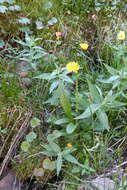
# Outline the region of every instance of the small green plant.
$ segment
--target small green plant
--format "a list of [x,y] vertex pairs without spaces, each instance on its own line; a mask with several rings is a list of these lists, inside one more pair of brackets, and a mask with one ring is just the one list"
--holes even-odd
[[[0,114],[3,118],[0,122],[0,135],[2,138],[2,143],[4,143],[5,137],[15,124],[15,118],[12,117],[14,111],[17,118],[17,111],[10,109],[16,104],[20,105],[20,99],[25,93],[25,100],[22,101],[21,107],[32,110],[41,120],[34,116],[30,122],[31,127],[20,146],[20,152],[19,161],[16,161],[15,168],[23,180],[35,176],[36,180],[44,184],[48,179],[56,174],[62,176],[68,184],[64,189],[76,189],[77,185],[73,184],[73,180],[77,179],[77,183],[82,182],[81,178],[94,177],[103,173],[106,173],[106,169],[109,168],[117,162],[121,162],[122,158],[118,160],[123,152],[122,147],[126,139],[126,110],[127,106],[126,101],[127,97],[126,92],[127,73],[126,44],[126,34],[123,30],[126,26],[121,12],[126,10],[126,2],[121,0],[114,0],[110,1],[102,0],[89,0],[86,2],[83,0],[65,0],[61,1],[55,0],[46,1],[40,0],[29,1],[25,0],[0,0],[0,22],[1,36],[0,43],[1,55],[0,92],[0,96],[1,100],[0,105],[2,108]],[[29,88],[20,88],[20,81],[25,78],[26,72],[29,77],[34,77]],[[117,14],[119,13],[121,20],[121,31],[117,35],[117,39],[115,38],[118,28]],[[21,72],[17,69],[21,62],[26,63]],[[124,177],[118,188],[126,188]],[[13,63],[9,59],[15,60],[16,69],[12,68]],[[5,55],[7,58],[7,68],[3,61]],[[65,66],[66,60],[72,60],[72,57],[74,61],[69,63]],[[18,128],[16,124],[16,133]],[[19,31],[18,35],[15,31]],[[31,26],[28,29],[27,25]],[[5,102],[7,104],[4,108]],[[24,115],[24,109],[22,115]]]
[[17,76],[12,73],[5,71],[6,72],[1,72],[0,77],[1,77],[0,84],[1,97],[4,103],[4,101],[16,102],[17,99],[18,101],[20,96],[21,90],[21,89],[19,85],[19,81],[17,77]]
[[19,28],[20,28],[19,24],[17,22],[17,16],[19,16],[19,18],[20,18],[21,6],[17,4],[15,0],[0,0],[0,18],[1,16],[0,24],[1,34],[2,32],[3,36],[5,36],[9,34],[11,36],[16,35],[13,33],[18,32],[19,32]]
[[3,135],[1,134],[6,134],[7,133],[7,129],[2,129],[0,126],[0,134]]
[[68,144],[68,146],[62,150],[61,150],[60,146],[54,141],[56,140],[60,137],[64,135],[59,131],[54,131],[53,133],[47,136],[48,144],[42,145],[45,150],[44,151],[39,153],[40,154],[46,155],[52,157],[57,158],[56,161],[57,176],[58,176],[62,168],[63,162],[65,160],[72,163],[77,165],[83,169],[86,167],[84,165],[79,163],[75,157],[70,154],[74,152],[75,151],[77,150],[70,145],[72,144]]
[[17,57],[16,55],[16,59],[23,61],[25,61],[29,64],[29,68],[27,69],[36,69],[38,64],[39,64],[40,59],[46,55],[46,54],[45,50],[41,47],[37,45],[36,44],[39,39],[40,41],[40,38],[36,38],[32,37],[27,33],[25,33],[25,41],[19,40],[15,40],[15,42],[16,42],[20,45],[23,50],[21,50],[19,51]]
[[1,0],[0,3],[1,4],[0,7],[0,13],[7,13],[9,11],[13,11],[11,12],[16,11],[20,11],[21,9],[21,7],[20,6],[16,4],[15,0]]
[[[32,131],[33,132],[31,132],[28,134],[27,134],[25,139],[27,139],[21,143],[21,150],[25,152],[28,152],[30,147],[30,144],[37,138],[37,134],[36,133]],[[30,123],[31,123],[31,126],[34,130],[34,128],[40,125],[40,120],[37,118],[33,118]]]
[[[72,62],[67,64],[66,68],[61,68],[57,67],[57,69],[51,73],[44,73],[34,78],[44,80],[48,80],[50,84],[49,93],[53,96],[44,103],[55,106],[56,112],[54,119],[50,118],[46,121],[53,123],[53,126],[59,126],[61,127],[59,131],[52,134],[48,135],[47,140],[48,140],[48,144],[42,146],[47,150],[41,153],[48,156],[52,156],[57,157],[56,164],[57,172],[57,176],[61,170],[63,161],[63,160],[67,160],[74,164],[74,163],[81,167],[81,173],[83,174],[89,170],[90,172],[94,172],[98,165],[96,159],[98,159],[104,155],[107,162],[106,164],[110,162],[108,158],[108,153],[106,150],[106,146],[104,142],[95,143],[95,139],[92,144],[92,139],[96,137],[96,133],[103,134],[103,133],[111,130],[111,125],[110,111],[112,114],[121,114],[124,109],[125,111],[126,104],[121,97],[122,91],[121,84],[123,87],[123,79],[127,80],[126,79],[126,66],[124,69],[122,68],[118,71],[114,69],[109,66],[105,66],[110,74],[114,74],[116,76],[111,76],[110,79],[104,80],[102,73],[99,77],[93,78],[88,73],[84,78],[86,80],[82,81],[82,78],[84,75],[82,71],[80,73],[78,64],[76,62]],[[78,147],[81,142],[85,157],[84,159],[80,158],[84,164],[79,164],[77,160],[70,154],[74,152],[70,152],[67,148],[67,158],[64,154],[66,153],[66,149],[59,147],[59,141],[60,143],[59,137],[61,137],[66,141],[75,141]],[[89,143],[83,140],[83,136],[87,136],[91,138]],[[92,138],[89,136],[89,132],[94,134]],[[89,159],[92,159],[94,164],[90,163]],[[110,84],[105,87],[102,83]],[[75,155],[79,155],[76,149],[75,150]],[[97,151],[102,149],[102,154]],[[81,79],[82,86],[79,85]],[[77,74],[78,76],[78,83],[77,80]],[[95,158],[91,155],[94,154]],[[59,109],[58,114],[57,113],[58,108]],[[71,139],[73,134],[73,140]],[[91,148],[86,147],[90,146]],[[123,88],[125,89],[125,85]],[[117,80],[117,82],[114,81]]]

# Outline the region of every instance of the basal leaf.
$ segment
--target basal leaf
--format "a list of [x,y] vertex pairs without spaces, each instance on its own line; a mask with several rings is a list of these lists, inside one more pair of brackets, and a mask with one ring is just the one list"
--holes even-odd
[[51,86],[50,87],[50,93],[52,93],[52,91],[58,87],[59,83],[58,79],[57,81],[52,82]]
[[32,128],[34,128],[40,125],[40,120],[39,119],[35,117],[36,118],[33,118],[30,122]]
[[70,121],[66,118],[61,118],[63,119],[60,119],[56,121],[55,122],[56,125],[61,125],[69,122]]
[[105,66],[108,71],[111,75],[115,75],[118,74],[118,71],[115,69],[111,67],[106,64]]
[[47,138],[48,142],[50,142],[50,143],[54,141],[56,139],[62,136],[63,134],[63,133],[57,130],[56,129],[53,133],[48,135]]
[[55,78],[56,76],[51,75],[51,73],[44,73],[35,77],[34,78],[46,80],[50,80]]
[[72,123],[69,123],[67,126],[66,131],[69,135],[70,134],[74,132],[77,127],[77,125]]
[[52,171],[56,168],[55,163],[56,162],[52,161],[48,158],[47,158],[43,160],[43,168],[48,170]]
[[30,146],[30,145],[27,141],[23,141],[21,145],[21,149],[25,152],[27,152]]
[[82,114],[75,118],[76,120],[89,118],[89,117],[93,115],[91,114],[94,114],[100,107],[100,105],[98,104],[93,104],[89,106],[85,111],[85,112],[82,113]]
[[97,114],[98,118],[102,125],[102,130],[109,130],[110,129],[107,115],[104,111],[100,110],[99,110]]
[[[101,94],[99,92],[97,87],[96,89],[96,85],[93,85],[89,80],[88,82],[89,88],[91,99],[92,97],[92,102],[96,104],[97,104],[101,103],[103,98]],[[100,89],[99,88],[99,90],[100,90]]]
[[33,132],[30,132],[26,137],[26,141],[28,142],[32,142],[35,138],[36,140],[37,134]]
[[58,176],[61,170],[62,166],[62,156],[60,154],[57,158],[56,163],[57,172],[57,176]]
[[59,85],[58,92],[59,97],[61,105],[66,115],[70,121],[73,121],[72,112],[70,100],[68,96],[66,91],[62,85]]
[[74,157],[70,154],[65,156],[64,155],[64,159],[70,162],[78,165],[82,167],[82,164],[81,164],[77,161],[75,157]]
[[60,147],[56,144],[56,143],[53,142],[49,143],[49,144],[52,150],[56,153],[60,153],[61,151]]

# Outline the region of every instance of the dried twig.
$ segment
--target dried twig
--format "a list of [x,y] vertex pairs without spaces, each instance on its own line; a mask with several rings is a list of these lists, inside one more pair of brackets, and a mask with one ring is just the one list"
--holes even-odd
[[[124,162],[120,164],[121,165],[116,166],[109,172],[105,174],[103,174],[100,176],[98,177],[106,177],[110,176],[114,173],[118,173],[118,170],[117,170],[118,168],[120,173],[121,172],[125,171],[122,169],[121,167],[127,164],[127,161]],[[121,169],[119,169],[119,168],[121,168]]]
[[29,125],[29,121],[32,115],[32,112],[29,112],[27,115],[27,117],[24,121],[19,130],[17,134],[14,138],[14,139],[11,144],[9,149],[3,161],[0,171],[0,176],[1,176],[3,172],[6,168],[10,159],[14,154],[15,151],[19,145],[20,142],[23,136],[27,130],[27,129]]

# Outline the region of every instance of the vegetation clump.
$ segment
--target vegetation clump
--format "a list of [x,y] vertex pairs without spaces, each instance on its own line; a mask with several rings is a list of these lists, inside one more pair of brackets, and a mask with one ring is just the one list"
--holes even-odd
[[126,91],[127,73],[127,53],[126,17],[125,13],[127,6],[126,1],[120,0],[107,1],[91,0],[85,2],[82,0],[67,0],[58,1],[54,0],[48,1],[38,0],[32,1],[21,0],[17,1],[9,0],[0,0],[0,80],[0,135],[1,141],[0,148],[1,166],[0,174],[2,175],[8,166],[15,171],[17,176],[26,183],[27,180],[33,183],[38,183],[41,187],[46,184],[47,189],[57,190],[60,186],[65,189],[76,190],[82,183],[88,185],[88,189],[92,188],[91,181],[97,177],[110,174],[110,176],[114,181],[117,189],[122,190],[126,189],[125,176],[117,180],[120,172],[111,173],[116,169],[121,169],[124,175],[126,166],[127,123],[126,119],[127,99]]

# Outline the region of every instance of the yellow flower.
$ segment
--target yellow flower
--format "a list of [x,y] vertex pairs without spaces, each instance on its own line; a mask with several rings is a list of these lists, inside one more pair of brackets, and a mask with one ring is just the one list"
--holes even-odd
[[77,73],[79,69],[80,65],[76,62],[69,62],[66,66],[67,71],[69,72],[73,72]]
[[72,144],[68,143],[67,146],[67,148],[72,148],[74,146]]
[[79,44],[82,49],[87,50],[89,46],[87,43],[81,43]]
[[126,39],[125,38],[125,32],[123,31],[119,31],[119,33],[117,35],[117,39],[122,40]]

